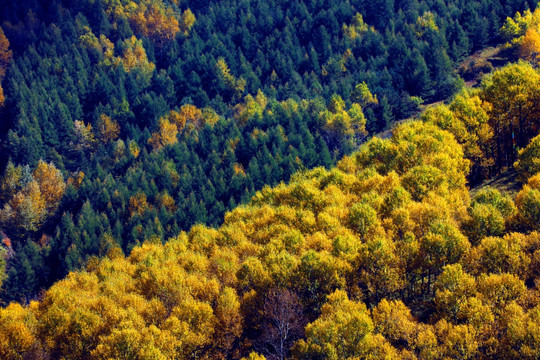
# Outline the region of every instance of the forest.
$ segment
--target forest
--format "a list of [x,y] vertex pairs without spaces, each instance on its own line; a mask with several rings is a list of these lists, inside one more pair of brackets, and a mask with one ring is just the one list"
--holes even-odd
[[[373,134],[390,127],[393,122],[414,115],[422,104],[447,98],[464,85],[453,69],[465,56],[488,45],[508,40],[524,27],[520,19],[504,33],[499,31],[507,16],[534,6],[526,1],[507,2],[410,2],[318,1],[222,1],[214,3],[139,0],[116,2],[108,0],[50,1],[29,0],[0,3],[0,64],[4,104],[0,113],[0,168],[3,178],[0,199],[0,227],[10,255],[0,296],[4,303],[15,301],[28,302],[57,280],[84,266],[91,256],[103,256],[113,244],[119,244],[125,254],[149,239],[164,241],[199,223],[214,226],[221,224],[226,211],[249,201],[256,191],[288,180],[296,171],[321,166],[329,168]],[[34,173],[42,161],[49,166],[46,174],[56,186],[47,190],[57,194],[38,194]]]
[[[0,2],[0,149],[0,359],[32,359],[535,359],[540,357],[540,209],[540,11],[527,1],[289,1],[249,1],[105,0]],[[471,64],[469,74],[486,74],[475,88],[467,86],[456,70],[463,60],[491,45],[517,61],[506,64]],[[515,174],[514,191],[484,185],[484,181]]]

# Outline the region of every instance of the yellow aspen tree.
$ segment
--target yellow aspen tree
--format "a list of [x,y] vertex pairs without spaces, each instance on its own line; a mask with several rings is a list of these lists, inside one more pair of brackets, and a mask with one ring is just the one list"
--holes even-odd
[[180,109],[178,113],[179,120],[175,121],[179,130],[181,130],[188,121],[199,127],[202,115],[202,111],[195,106],[190,104],[184,104]]
[[540,59],[540,35],[537,29],[529,28],[526,32],[520,44],[519,49],[519,56],[527,60],[537,63]]
[[164,207],[167,211],[174,212],[176,209],[176,207],[174,199],[169,195],[170,194],[166,191],[159,195],[157,201],[160,207]]
[[150,207],[147,200],[146,194],[142,193],[139,193],[135,195],[130,197],[129,202],[129,211],[131,216],[138,215],[142,216]]
[[192,11],[190,9],[186,9],[182,14],[181,18],[180,29],[186,36],[188,35],[196,20],[196,18]]
[[450,321],[456,321],[461,307],[464,301],[468,298],[476,294],[476,283],[474,277],[465,272],[461,264],[453,264],[444,266],[442,273],[438,277],[435,283],[435,301],[436,307],[439,312],[439,316]]
[[366,23],[364,21],[362,14],[356,13],[352,20],[350,25],[343,24],[342,29],[344,33],[349,39],[353,40],[361,36],[368,31],[375,32],[374,27],[370,26]]
[[5,35],[2,28],[0,26],[0,81],[5,75],[5,73],[13,55],[11,50],[9,50],[10,43],[9,41]]
[[25,355],[29,355],[29,351],[36,341],[36,334],[35,330],[36,320],[34,315],[29,308],[24,308],[19,304],[13,303],[5,307],[0,309],[0,357],[3,359],[24,359]]
[[128,146],[131,153],[136,159],[140,153],[140,148],[135,140],[130,140]]
[[495,148],[497,156],[496,164],[499,169],[506,165],[511,165],[515,155],[515,147],[525,147],[528,143],[529,139],[536,135],[535,129],[538,125],[538,119],[540,119],[540,75],[530,64],[523,62],[508,65],[484,79],[482,85],[481,98],[491,104],[490,119],[490,125],[494,131]]
[[397,352],[380,334],[374,334],[374,326],[366,307],[363,303],[351,301],[344,291],[338,290],[328,296],[328,301],[322,308],[320,317],[306,326],[306,339],[296,343],[293,349],[293,359],[307,359],[322,358],[332,360],[369,358],[369,354],[378,354],[378,358],[389,359],[399,359]]
[[232,75],[228,66],[223,57],[219,57],[216,63],[216,69],[218,77],[219,77],[223,80],[225,84],[230,90],[234,89],[236,84],[236,80],[234,76]]
[[260,104],[266,105],[264,101],[261,97],[258,102],[251,94],[245,95],[244,101],[235,106],[234,111],[234,117],[241,126],[245,125],[248,121],[256,116],[262,116],[265,107]]
[[138,39],[134,36],[131,37],[123,42],[123,57],[120,59],[126,71],[129,72],[136,68],[140,70],[145,76],[149,77],[155,69],[155,64],[149,61],[141,40]]
[[372,316],[375,332],[382,334],[383,336],[393,344],[406,343],[411,345],[416,334],[416,322],[410,311],[402,301],[388,301],[387,299],[383,299],[372,311]]
[[33,177],[37,182],[39,186],[41,194],[46,203],[47,212],[51,213],[55,211],[64,193],[66,186],[63,175],[62,175],[61,171],[56,168],[52,162],[48,164],[41,160],[40,160],[36,168],[33,173]]
[[42,195],[37,181],[33,180],[20,191],[14,195],[4,207],[0,211],[0,221],[5,226],[13,229],[17,232],[30,232],[37,231],[47,216],[46,202]]
[[378,101],[377,96],[372,94],[368,86],[364,81],[356,86],[351,95],[351,100],[359,104],[362,108],[366,108],[370,106],[378,105]]
[[527,146],[519,151],[518,156],[518,161],[514,162],[514,167],[520,174],[521,179],[525,181],[532,176],[540,172],[540,134],[539,136],[534,137]]
[[240,360],[266,360],[266,357],[255,352],[251,352],[247,357],[244,357]]
[[5,98],[4,91],[0,83],[0,107],[3,106],[4,102],[5,102]]
[[440,353],[438,354],[445,359],[475,359],[479,354],[479,343],[477,337],[477,333],[471,324],[461,325],[455,325],[450,323],[445,320],[441,320],[434,327],[436,333],[440,344],[439,349]]
[[222,358],[226,358],[230,353],[236,340],[241,335],[243,326],[243,319],[240,310],[241,304],[234,290],[229,287],[225,287],[222,291],[217,300],[217,304],[214,311],[217,322],[215,328],[215,336],[214,345],[218,353]]
[[522,219],[521,226],[530,227],[537,230],[540,228],[540,173],[538,173],[529,179],[527,184],[523,186],[522,190],[517,194],[515,202],[520,218]]
[[500,30],[501,35],[505,40],[509,41],[517,37],[523,36],[532,20],[533,16],[532,12],[529,10],[524,10],[523,15],[519,12],[512,18],[508,17],[503,25]]
[[220,117],[219,116],[216,112],[216,111],[209,107],[206,107],[202,109],[201,122],[201,126],[207,124],[211,126],[218,122]]
[[101,114],[100,118],[97,124],[96,129],[100,140],[104,143],[108,143],[118,138],[120,131],[120,127],[118,123],[113,120],[109,116],[105,114]]
[[165,146],[174,144],[178,141],[177,137],[178,131],[177,127],[175,124],[168,122],[170,121],[164,117],[159,120],[159,129],[152,135],[148,141],[148,143],[152,146],[154,150],[158,150]]

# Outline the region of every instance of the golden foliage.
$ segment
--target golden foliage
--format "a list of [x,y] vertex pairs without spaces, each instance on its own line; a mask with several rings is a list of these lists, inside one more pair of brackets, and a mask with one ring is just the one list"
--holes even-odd
[[18,304],[13,303],[5,308],[0,309],[0,357],[4,359],[23,359],[23,354],[29,351],[36,341],[35,334],[35,330],[36,320],[33,313],[29,309],[25,308]]
[[6,36],[5,35],[2,28],[0,26],[0,81],[5,75],[5,73],[13,55],[11,50],[9,50],[10,43]]
[[438,31],[438,27],[435,21],[435,15],[430,11],[426,11],[423,15],[418,17],[416,23],[416,34],[420,37],[424,35],[426,31],[430,30],[433,31]]
[[357,38],[362,36],[365,32],[369,31],[372,32],[376,32],[373,26],[369,26],[364,22],[362,14],[356,13],[352,20],[350,25],[344,24],[342,29],[344,33],[349,39],[353,40]]
[[137,158],[140,153],[140,148],[136,142],[137,141],[131,140],[130,140],[129,144],[128,144],[130,152],[133,156],[135,158]]
[[178,131],[177,126],[174,124],[169,122],[167,118],[164,117],[159,120],[159,127],[158,131],[154,133],[148,141],[148,143],[152,146],[154,150],[158,150],[165,146],[174,144],[178,141],[177,137]]
[[341,143],[354,143],[364,138],[367,133],[365,129],[366,121],[361,106],[354,102],[348,112],[345,108],[345,103],[339,95],[333,95],[329,102],[327,109],[319,114],[319,119],[323,125],[324,135],[331,148],[335,148]]
[[[139,4],[134,12],[130,14],[129,19],[136,31],[143,36],[151,39],[159,45],[163,42],[172,40],[180,30],[180,24],[174,11],[170,8],[166,8],[162,1],[154,1],[148,4]],[[182,28],[184,27],[182,22]]]
[[108,143],[112,141],[117,139],[120,133],[120,127],[118,123],[113,120],[109,116],[105,114],[101,114],[100,118],[97,124],[96,129],[100,140],[104,143]]
[[[107,5],[107,11],[113,19],[125,18],[129,21],[137,34],[151,39],[157,46],[161,46],[174,39],[177,34],[181,31],[187,36],[195,21],[195,17],[192,12],[188,9],[181,15],[176,13],[174,9],[162,0],[113,1],[107,0],[103,2]],[[178,0],[173,0],[174,4],[178,5]]]
[[6,227],[17,233],[33,232],[38,230],[44,222],[48,216],[53,214],[56,210],[64,193],[66,185],[62,173],[51,163],[48,164],[40,160],[35,170],[31,174],[28,167],[14,167],[13,164],[8,165],[2,184],[2,188],[7,190],[7,193],[12,195],[7,199],[5,206],[0,210],[0,222]]
[[125,70],[128,72],[132,71],[134,69],[139,69],[145,76],[149,77],[155,69],[155,64],[149,62],[144,48],[141,40],[139,40],[134,36],[131,37],[123,42],[123,55],[121,59],[121,62]]
[[514,18],[508,17],[503,25],[500,30],[501,35],[504,39],[508,41],[514,38],[519,37],[524,35],[532,20],[533,16],[532,12],[529,10],[525,10],[522,16],[520,12],[516,13]]
[[180,131],[182,130],[186,123],[186,122],[190,122],[196,125],[199,125],[202,117],[202,111],[193,105],[187,104],[181,107],[179,112],[177,116],[177,120],[175,117],[175,123]]
[[520,45],[519,50],[519,55],[520,57],[537,63],[540,59],[540,35],[537,29],[529,28],[526,32]]
[[4,102],[5,102],[5,98],[4,91],[0,83],[0,107],[3,106]]
[[181,19],[180,28],[183,33],[187,36],[188,35],[196,20],[195,16],[190,9],[186,9],[182,14]]
[[150,205],[148,203],[146,195],[143,193],[139,193],[135,195],[130,197],[129,202],[129,209],[130,215],[132,218],[135,214],[136,215],[142,216],[146,211],[150,209]]
[[173,212],[176,210],[176,206],[174,200],[166,191],[158,196],[157,202],[159,207],[163,206],[166,209],[171,212]]
[[[12,56],[12,51],[8,49],[10,45],[9,41],[5,35],[2,28],[0,26],[0,82],[2,81],[5,75],[8,66],[11,60]],[[4,105],[5,98],[3,89],[0,84],[0,107]]]
[[235,96],[238,97],[244,92],[246,84],[246,80],[241,77],[237,79],[235,77],[231,72],[228,66],[223,57],[219,57],[217,61],[215,66],[217,78],[224,82],[225,87]]
[[381,335],[373,333],[374,327],[365,305],[349,300],[345,292],[339,290],[328,296],[328,302],[323,306],[320,317],[314,322],[306,325],[306,341],[302,340],[296,344],[294,351],[294,359],[310,359],[315,358],[336,359],[351,359],[364,358],[371,354],[378,354],[379,358],[388,359],[399,359],[397,352]]
[[39,188],[46,204],[47,211],[51,213],[55,211],[64,193],[66,187],[62,173],[55,167],[53,163],[48,164],[40,160],[36,168],[33,173],[34,180],[39,184]]
[[[540,298],[535,284],[540,276],[540,235],[533,231],[540,222],[540,175],[533,175],[514,200],[489,187],[478,191],[471,200],[466,183],[471,161],[483,158],[500,132],[507,116],[519,122],[518,106],[508,108],[515,114],[498,114],[506,97],[503,84],[523,104],[534,106],[530,69],[518,69],[519,87],[510,81],[507,68],[492,77],[478,93],[462,93],[450,105],[433,108],[418,121],[405,122],[393,129],[390,139],[372,138],[330,170],[319,168],[295,174],[289,183],[265,188],[255,194],[250,203],[226,213],[223,225],[214,229],[199,224],[166,243],[147,242],[135,248],[126,259],[117,248],[101,261],[91,261],[86,271],[73,273],[47,291],[42,301],[27,308],[8,307],[0,312],[0,325],[13,319],[12,325],[0,326],[0,330],[10,333],[6,342],[0,335],[0,351],[17,351],[29,359],[36,338],[45,353],[67,358],[241,358],[261,359],[253,350],[263,351],[280,337],[273,331],[281,325],[292,324],[280,310],[291,308],[277,297],[269,310],[270,294],[289,294],[289,299],[295,299],[296,313],[306,332],[294,335],[292,354],[282,348],[281,355],[295,359],[325,358],[330,359],[471,359],[491,357],[528,359],[538,357]],[[31,179],[26,170],[8,164],[2,187],[10,196],[7,205],[20,208],[24,201],[44,210],[54,191],[40,189],[39,180],[46,185],[54,172],[43,164]],[[175,140],[179,125],[198,121],[204,112],[188,105],[160,121],[169,140],[157,131],[150,142],[160,147]],[[336,95],[321,116],[331,122],[361,116],[359,103],[347,109],[344,101]],[[129,199],[130,216],[147,214],[152,206],[142,192]],[[159,193],[154,204],[174,210],[175,202],[168,193]],[[179,176],[173,165],[163,161],[161,167],[175,179]],[[292,111],[309,103],[284,102],[283,111]],[[247,99],[254,108],[264,108],[263,96]],[[520,161],[535,159],[535,151],[524,151]],[[103,236],[103,253],[112,240]],[[263,132],[253,131],[252,137],[265,136]]]
[[259,89],[255,99],[251,94],[245,95],[244,102],[236,105],[234,109],[234,117],[237,121],[240,126],[244,125],[250,120],[257,117],[262,117],[263,112],[265,109],[268,101],[266,97]]

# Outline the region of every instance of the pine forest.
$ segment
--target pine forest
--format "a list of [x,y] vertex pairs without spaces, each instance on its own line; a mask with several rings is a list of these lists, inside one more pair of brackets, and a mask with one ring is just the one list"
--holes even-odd
[[531,0],[0,0],[0,360],[136,359],[337,360],[451,360],[540,359],[540,5]]

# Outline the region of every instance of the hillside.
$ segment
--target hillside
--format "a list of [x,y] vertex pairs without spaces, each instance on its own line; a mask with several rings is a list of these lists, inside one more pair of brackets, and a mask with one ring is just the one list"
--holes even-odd
[[225,212],[248,200],[265,185],[275,186],[299,170],[322,166],[329,168],[364,141],[366,137],[418,112],[419,105],[447,99],[463,85],[453,68],[470,53],[500,41],[499,29],[507,16],[536,5],[527,1],[502,2],[372,1],[227,1],[211,2],[155,0],[120,1],[100,0],[23,1],[0,3],[0,78],[2,82],[0,121],[0,172],[4,174],[0,199],[0,224],[9,258],[1,299],[27,302],[70,271],[83,267],[92,256],[103,256],[112,245],[119,245],[125,254],[146,241],[164,241],[197,224],[220,225]]
[[538,287],[540,258],[540,10],[527,1],[340,1],[297,1],[55,0],[0,2],[0,224],[0,348],[1,359],[535,359],[540,357],[540,299]]
[[[534,137],[517,158],[516,169],[527,183],[514,200],[493,188],[485,188],[470,197],[466,184],[469,171],[490,171],[504,155],[491,151],[497,142],[506,143],[507,135],[494,132],[505,120],[496,109],[512,105],[507,102],[509,89],[519,86],[520,98],[538,106],[539,72],[526,63],[508,65],[487,78],[479,90],[463,92],[448,105],[442,105],[421,115],[421,120],[404,123],[395,128],[390,139],[373,138],[331,169],[318,168],[296,174],[290,182],[257,192],[250,202],[226,214],[224,224],[216,229],[198,225],[163,244],[150,241],[132,250],[130,257],[124,257],[120,249],[112,246],[103,260],[91,259],[84,271],[74,272],[47,291],[40,302],[31,302],[26,308],[14,303],[0,311],[0,354],[5,358],[25,357],[162,359],[175,358],[260,358],[327,359],[379,358],[396,359],[528,359],[538,357],[538,318],[540,303],[537,287],[540,245],[538,209],[540,196],[538,156],[540,136]],[[540,118],[535,117],[523,135],[528,143]],[[514,125],[512,112],[505,118]]]

